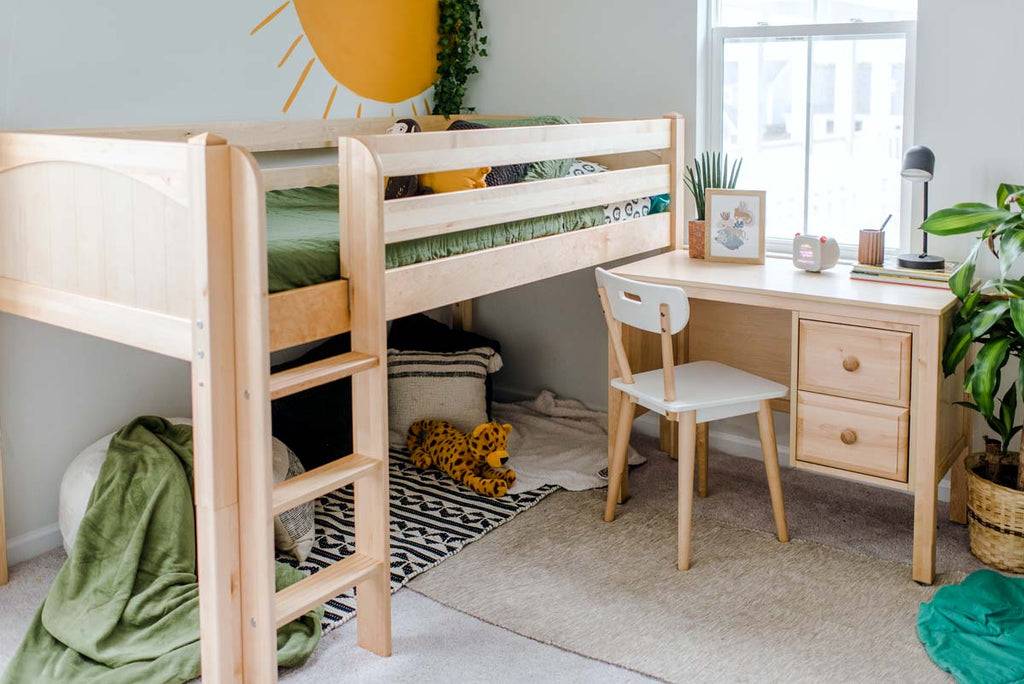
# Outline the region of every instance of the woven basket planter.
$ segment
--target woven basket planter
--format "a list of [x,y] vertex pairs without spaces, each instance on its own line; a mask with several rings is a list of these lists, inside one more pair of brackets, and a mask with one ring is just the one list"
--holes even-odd
[[984,563],[998,569],[1018,573],[1024,573],[1024,492],[999,485],[975,473],[975,468],[979,467],[984,454],[976,453],[968,456],[965,462],[968,480],[968,510],[970,545],[972,553]]

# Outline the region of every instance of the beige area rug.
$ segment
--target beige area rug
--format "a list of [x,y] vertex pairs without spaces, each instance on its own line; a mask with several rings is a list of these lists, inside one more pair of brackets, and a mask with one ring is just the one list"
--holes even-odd
[[[633,472],[633,498],[613,525],[601,522],[603,491],[555,492],[546,502],[466,548],[461,554],[414,580],[409,588],[441,603],[531,638],[672,682],[950,682],[951,678],[931,663],[915,636],[918,603],[929,600],[937,587],[921,587],[910,580],[909,566],[798,539],[782,545],[767,533],[699,516],[694,521],[691,571],[677,572],[675,500],[664,491],[674,465],[656,462],[665,456],[654,455],[652,463]],[[744,505],[769,511],[766,493],[750,496]],[[964,574],[954,570],[939,577],[939,583],[960,581]]]

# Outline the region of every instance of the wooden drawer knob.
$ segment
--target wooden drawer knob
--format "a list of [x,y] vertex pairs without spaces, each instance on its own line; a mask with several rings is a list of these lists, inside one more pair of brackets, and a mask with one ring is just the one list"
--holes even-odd
[[859,367],[859,360],[854,356],[848,356],[843,358],[842,365],[845,370],[849,372],[855,372]]
[[853,445],[857,440],[857,433],[853,430],[848,428],[843,430],[840,435],[840,438],[843,443],[847,445]]

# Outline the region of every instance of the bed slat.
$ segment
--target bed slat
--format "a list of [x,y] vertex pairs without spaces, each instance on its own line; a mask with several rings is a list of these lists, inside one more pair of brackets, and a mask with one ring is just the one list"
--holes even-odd
[[378,135],[361,138],[379,157],[383,176],[408,175],[438,171],[529,162],[574,157],[585,157],[670,148],[671,144],[671,123],[667,120],[656,119],[548,126],[417,133],[413,135]]
[[660,164],[652,166],[482,189],[423,196],[386,202],[384,206],[385,242],[389,244],[538,216],[546,215],[669,192],[669,165]]

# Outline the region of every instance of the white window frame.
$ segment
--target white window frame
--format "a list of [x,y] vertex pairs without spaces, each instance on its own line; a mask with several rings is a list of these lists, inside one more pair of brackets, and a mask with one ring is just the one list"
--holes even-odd
[[[720,149],[722,145],[724,45],[727,40],[748,38],[793,39],[818,38],[881,37],[904,36],[906,41],[906,57],[904,79],[903,150],[913,145],[914,100],[916,65],[916,20],[882,22],[854,22],[842,23],[736,27],[710,26],[710,80],[709,91],[710,119],[708,149]],[[912,191],[910,183],[902,183],[900,209],[900,244],[887,250],[889,254],[912,250]],[[810,69],[813,62],[813,40],[808,40],[808,68],[805,125],[804,231],[807,227],[808,203],[806,196],[810,172],[809,161],[812,137],[810,128],[813,120],[810,114]],[[792,240],[778,237],[766,239],[766,252],[792,255]],[[856,259],[856,245],[841,245],[841,259]]]

